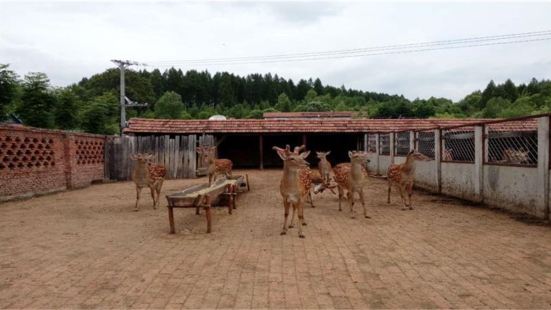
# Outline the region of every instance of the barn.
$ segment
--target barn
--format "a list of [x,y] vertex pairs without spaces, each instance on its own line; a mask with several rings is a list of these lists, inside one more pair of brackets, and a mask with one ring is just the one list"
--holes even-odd
[[[305,144],[309,150],[318,151],[333,150],[328,159],[335,163],[348,161],[347,150],[367,150],[369,134],[394,132],[412,129],[427,129],[439,127],[467,124],[476,121],[467,119],[377,119],[357,118],[353,112],[317,112],[281,113],[265,113],[264,119],[191,120],[177,120],[134,118],[130,119],[119,142],[123,149],[120,153],[123,157],[134,152],[150,152],[154,154],[157,161],[165,164],[169,169],[169,175],[174,178],[193,177],[202,164],[197,159],[195,148],[200,145],[218,145],[218,158],[230,158],[236,168],[248,168],[261,169],[282,167],[282,162],[272,150],[272,146],[297,145]],[[120,178],[124,179],[128,177],[129,167],[122,167]],[[311,154],[310,161],[315,157]]]

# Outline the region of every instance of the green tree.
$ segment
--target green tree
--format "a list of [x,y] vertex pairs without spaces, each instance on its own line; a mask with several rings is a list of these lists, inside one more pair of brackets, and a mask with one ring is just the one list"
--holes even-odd
[[311,90],[308,90],[304,98],[305,101],[308,102],[315,100],[318,95],[318,93],[313,89],[309,89]]
[[281,93],[278,97],[277,103],[275,108],[279,111],[284,112],[290,112],[291,110],[291,101],[287,95],[286,93]]
[[480,101],[478,105],[478,109],[482,109],[487,106],[486,105],[490,99],[494,97],[496,92],[496,86],[493,80],[491,80],[481,95]]
[[45,73],[34,72],[26,75],[22,84],[22,92],[21,100],[16,109],[17,114],[22,118],[25,123],[30,126],[46,128],[54,128],[54,116],[53,112],[56,105],[56,101],[54,96],[49,90],[49,80]]
[[55,123],[57,128],[66,129],[74,129],[78,127],[78,113],[79,109],[78,98],[70,89],[63,89],[57,93],[57,97],[55,110],[54,117]]
[[13,101],[16,95],[17,82],[17,78],[16,74],[12,71],[8,69],[9,65],[5,64],[0,64],[0,121],[5,119],[6,114],[8,107]]
[[82,112],[81,117],[81,126],[84,131],[92,133],[103,134],[114,134],[119,132],[118,103],[117,98],[111,91],[100,96],[96,97],[90,102],[86,106]]
[[180,95],[175,92],[171,91],[167,91],[160,98],[155,105],[155,116],[158,118],[176,119],[181,117],[184,110],[184,106]]
[[511,107],[511,103],[509,100],[499,97],[494,97],[496,98],[491,98],[487,103],[485,108],[482,111],[482,117],[487,118],[497,118],[503,110]]

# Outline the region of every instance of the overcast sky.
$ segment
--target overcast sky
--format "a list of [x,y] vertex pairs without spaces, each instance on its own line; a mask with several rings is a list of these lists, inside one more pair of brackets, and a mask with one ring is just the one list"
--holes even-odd
[[[113,66],[109,60],[115,58],[153,63],[162,60],[250,56],[322,51],[514,33],[545,30],[551,30],[551,3],[473,2],[268,2],[137,2],[27,2],[0,1],[0,63],[7,63],[20,75],[33,71],[46,72],[55,86],[64,86]],[[193,69],[215,71],[229,71],[240,75],[271,72],[292,79],[319,77],[324,84],[404,95],[409,98],[437,96],[459,99],[474,90],[482,88],[492,79],[499,83],[510,77],[515,83],[529,81],[532,77],[549,79],[551,75],[551,41],[398,55],[387,55],[335,60],[198,67]],[[182,65],[183,70],[192,69]]]

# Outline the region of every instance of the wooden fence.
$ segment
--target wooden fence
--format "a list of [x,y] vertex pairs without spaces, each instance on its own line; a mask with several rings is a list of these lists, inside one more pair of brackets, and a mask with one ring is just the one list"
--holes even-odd
[[130,159],[130,155],[137,153],[148,153],[153,154],[153,162],[164,165],[167,169],[167,179],[184,178],[195,178],[198,165],[196,151],[198,141],[202,145],[210,145],[214,144],[214,137],[206,135],[202,136],[192,135],[158,135],[140,136],[122,135],[124,136],[112,138],[106,145],[105,151],[106,177],[115,180],[130,180],[134,162]]

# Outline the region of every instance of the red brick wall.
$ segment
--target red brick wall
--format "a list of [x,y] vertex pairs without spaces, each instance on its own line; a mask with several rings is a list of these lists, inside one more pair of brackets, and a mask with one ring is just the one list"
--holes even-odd
[[56,191],[86,186],[95,180],[102,180],[104,176],[104,150],[105,136],[93,135],[41,129],[10,125],[2,125],[0,129],[0,201],[21,197],[26,197]]

